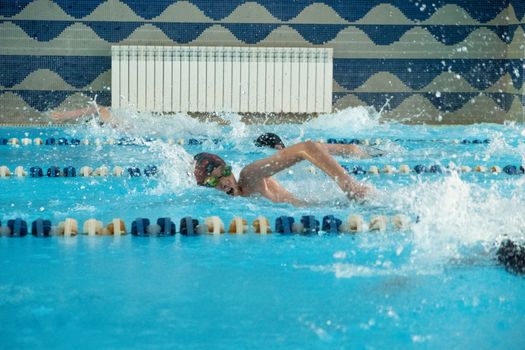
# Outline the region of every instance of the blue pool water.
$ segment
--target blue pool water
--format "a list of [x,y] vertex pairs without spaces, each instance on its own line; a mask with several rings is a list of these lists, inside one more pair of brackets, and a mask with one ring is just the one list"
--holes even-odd
[[[344,220],[351,214],[360,214],[367,220],[376,215],[406,215],[413,221],[409,230],[399,232],[390,223],[386,232],[332,235],[237,235],[143,238],[130,236],[104,237],[0,238],[0,343],[2,348],[127,348],[262,349],[431,348],[525,348],[525,278],[507,272],[494,261],[497,244],[505,237],[521,240],[525,229],[524,177],[519,175],[446,172],[442,174],[355,175],[377,187],[378,195],[364,204],[350,203],[325,175],[311,173],[309,166],[301,163],[278,179],[299,197],[310,201],[310,207],[296,208],[286,204],[275,204],[261,198],[231,198],[217,191],[195,187],[191,174],[190,156],[203,150],[217,153],[232,163],[235,174],[249,162],[273,152],[255,147],[251,141],[263,131],[278,132],[287,144],[302,140],[336,138],[383,139],[379,147],[387,152],[387,156],[369,159],[337,159],[346,166],[425,165],[506,166],[523,164],[525,130],[521,124],[432,127],[380,122],[378,116],[366,109],[351,109],[299,125],[245,125],[238,116],[223,116],[227,123],[201,123],[182,115],[168,118],[122,113],[118,130],[89,124],[64,128],[1,128],[0,137],[37,138],[61,137],[99,139],[146,136],[159,140],[144,145],[0,146],[0,165],[29,167],[72,166],[159,166],[158,177],[0,178],[0,221],[19,217],[30,222],[41,217],[56,223],[70,217],[81,223],[92,217],[107,223],[121,217],[129,229],[135,217],[155,218],[169,216],[176,222],[188,215],[201,219],[217,214],[227,225],[234,216],[244,216],[250,223],[261,214],[273,223],[278,216],[333,215]],[[222,139],[219,143],[208,141],[200,145],[168,145],[169,139]],[[456,144],[453,140],[491,139],[489,144]]]

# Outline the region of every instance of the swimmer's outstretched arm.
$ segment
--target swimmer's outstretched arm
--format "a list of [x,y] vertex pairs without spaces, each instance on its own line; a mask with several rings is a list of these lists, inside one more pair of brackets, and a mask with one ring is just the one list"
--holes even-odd
[[339,156],[346,156],[364,158],[368,158],[372,156],[362,148],[356,145],[350,144],[322,144],[326,149],[330,155]]
[[321,144],[310,141],[306,141],[286,148],[269,157],[254,162],[246,166],[241,172],[239,176],[239,183],[243,188],[250,189],[255,189],[262,180],[290,167],[299,162],[306,160],[316,166],[333,179],[338,185],[351,199],[362,198],[372,189],[353,179],[330,154],[326,148]]
[[111,113],[107,107],[101,107],[91,106],[86,108],[60,112],[55,112],[50,115],[52,119],[65,121],[69,120],[73,120],[86,115],[98,114],[100,121],[107,123],[111,121]]

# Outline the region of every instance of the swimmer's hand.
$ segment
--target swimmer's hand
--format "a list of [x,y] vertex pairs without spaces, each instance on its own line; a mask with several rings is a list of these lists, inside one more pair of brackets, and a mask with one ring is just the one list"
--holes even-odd
[[355,182],[351,184],[346,188],[345,187],[345,192],[347,196],[350,200],[354,200],[360,202],[361,202],[370,197],[376,194],[376,189],[372,186],[367,184]]

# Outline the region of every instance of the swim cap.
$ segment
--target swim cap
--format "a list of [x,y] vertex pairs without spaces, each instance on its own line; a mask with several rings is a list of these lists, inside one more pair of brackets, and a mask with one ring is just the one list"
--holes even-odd
[[218,156],[210,153],[203,152],[193,156],[196,162],[194,172],[195,177],[198,185],[203,185],[204,180],[211,174],[214,169],[220,166],[225,164],[224,160]]
[[262,147],[264,146],[272,148],[276,148],[276,146],[281,146],[282,148],[286,148],[283,142],[279,136],[273,133],[265,133],[261,135],[254,142],[257,147]]

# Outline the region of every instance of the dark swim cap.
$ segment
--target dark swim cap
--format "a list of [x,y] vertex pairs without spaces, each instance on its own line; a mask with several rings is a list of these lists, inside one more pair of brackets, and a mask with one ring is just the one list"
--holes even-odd
[[224,160],[218,156],[210,153],[203,152],[193,156],[196,162],[194,172],[195,177],[198,185],[203,185],[204,180],[211,174],[214,169],[225,164]]
[[276,146],[281,146],[282,148],[286,148],[283,142],[279,136],[273,133],[265,133],[261,135],[254,142],[257,147],[264,147],[264,146],[272,148],[276,148]]

